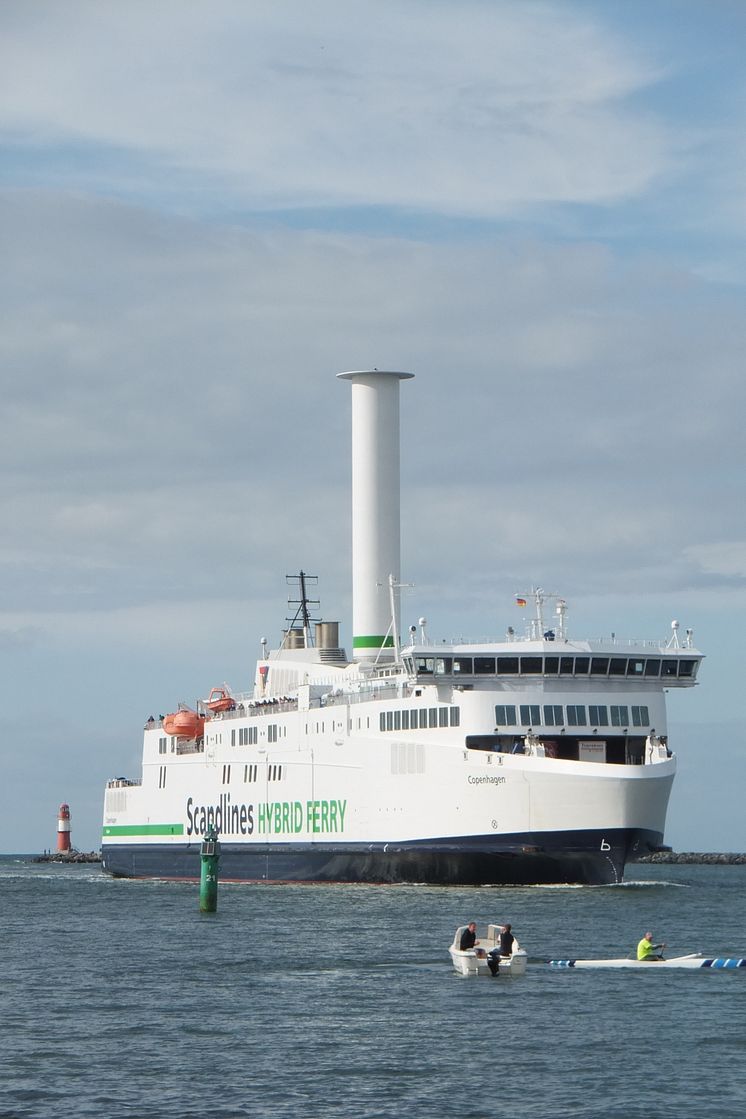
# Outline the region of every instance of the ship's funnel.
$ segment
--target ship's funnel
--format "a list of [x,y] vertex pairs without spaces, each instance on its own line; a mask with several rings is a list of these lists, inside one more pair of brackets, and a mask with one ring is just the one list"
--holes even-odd
[[389,660],[394,649],[389,582],[393,576],[395,600],[398,604],[398,585],[400,581],[400,472],[399,381],[414,378],[412,373],[372,370],[339,373],[338,377],[352,382],[352,546],[353,572],[353,656],[355,660],[380,659],[382,651]]

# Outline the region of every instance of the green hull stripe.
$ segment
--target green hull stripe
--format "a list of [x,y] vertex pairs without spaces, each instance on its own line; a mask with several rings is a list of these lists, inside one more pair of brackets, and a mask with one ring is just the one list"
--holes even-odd
[[357,636],[353,637],[353,648],[379,648],[383,647],[388,648],[394,646],[393,637],[380,635],[381,636]]
[[184,824],[143,824],[139,825],[103,826],[103,837],[124,836],[151,836],[174,835],[184,835]]

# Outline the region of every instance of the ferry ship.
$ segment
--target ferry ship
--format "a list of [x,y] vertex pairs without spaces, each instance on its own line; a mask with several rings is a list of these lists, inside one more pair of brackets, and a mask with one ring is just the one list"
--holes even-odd
[[660,641],[579,640],[570,634],[567,602],[533,587],[510,602],[526,620],[522,633],[511,627],[496,641],[432,641],[424,618],[400,635],[400,386],[412,373],[369,370],[337,374],[352,385],[353,598],[352,656],[339,646],[339,624],[314,618],[313,576],[294,576],[295,606],[275,650],[264,639],[251,690],[214,687],[205,698],[145,723],[141,777],[111,779],[105,791],[101,865],[115,877],[199,879],[201,838],[210,826],[221,836],[221,878],[233,881],[415,883],[466,885],[566,883],[603,884],[621,881],[626,863],[661,848],[676,759],[668,740],[665,699],[668,689],[695,687],[702,657],[688,628],[682,635],[677,621]]

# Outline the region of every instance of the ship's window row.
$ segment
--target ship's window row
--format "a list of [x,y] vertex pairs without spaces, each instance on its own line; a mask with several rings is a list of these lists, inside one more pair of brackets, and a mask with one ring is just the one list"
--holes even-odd
[[244,745],[254,745],[258,743],[258,727],[253,726],[251,727],[240,727],[236,732],[236,728],[231,730],[231,745],[235,747],[237,740],[239,746]]
[[[282,779],[282,770],[283,768],[281,764],[270,764],[267,768],[267,781],[278,781]],[[254,764],[244,766],[244,783],[255,782],[258,780],[258,766]],[[231,784],[231,764],[223,765],[223,784]]]
[[631,727],[649,727],[649,710],[647,705],[587,705],[565,705],[528,705],[495,705],[495,723],[497,728],[513,726],[535,727],[539,726],[556,727],[566,726],[579,727],[589,726],[596,727],[616,727],[624,729]]
[[499,656],[409,657],[404,659],[408,669],[420,676],[450,676],[454,677],[508,675],[535,676],[573,676],[656,678],[695,678],[699,662],[697,659],[682,658],[554,655],[548,656],[533,655],[519,656]]
[[426,729],[442,727],[456,727],[460,725],[460,708],[456,706],[451,707],[442,706],[431,708],[407,709],[392,711],[382,711],[379,715],[379,731],[392,731]]

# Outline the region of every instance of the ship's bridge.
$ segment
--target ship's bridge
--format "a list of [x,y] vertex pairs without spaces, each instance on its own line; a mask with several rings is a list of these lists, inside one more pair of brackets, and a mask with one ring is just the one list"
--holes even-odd
[[653,686],[694,686],[703,655],[692,648],[671,648],[656,642],[642,642],[624,646],[614,641],[563,642],[560,648],[554,640],[465,645],[412,645],[402,650],[402,659],[408,675],[422,683],[438,678],[455,683],[485,681],[495,677],[527,678],[568,678],[597,681],[622,679],[643,681]]

